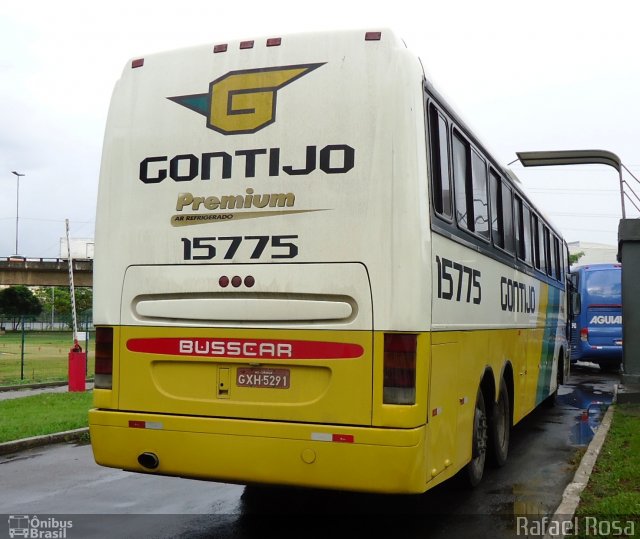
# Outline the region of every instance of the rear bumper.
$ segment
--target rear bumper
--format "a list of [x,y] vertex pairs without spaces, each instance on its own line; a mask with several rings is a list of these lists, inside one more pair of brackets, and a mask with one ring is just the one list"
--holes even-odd
[[[410,429],[387,429],[260,421],[249,421],[108,411],[94,409],[89,412],[90,432],[95,461],[100,465],[132,471],[236,483],[263,483],[370,492],[403,493],[418,493],[426,491],[425,427]],[[160,460],[156,470],[147,470],[138,463],[138,456],[144,452],[154,453]]]
[[574,363],[578,361],[601,360],[605,361],[609,360],[613,362],[622,360],[623,351],[623,347],[619,345],[613,346],[594,346],[586,344],[588,345],[582,346],[572,347],[571,354],[571,362]]

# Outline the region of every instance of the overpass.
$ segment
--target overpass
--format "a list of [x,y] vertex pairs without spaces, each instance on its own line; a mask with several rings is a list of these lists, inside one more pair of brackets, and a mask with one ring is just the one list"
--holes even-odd
[[[9,257],[0,259],[0,286],[7,285],[42,286],[69,286],[69,280],[68,259],[56,259]],[[72,259],[72,265],[74,280],[74,285],[80,287],[92,287],[93,259]]]

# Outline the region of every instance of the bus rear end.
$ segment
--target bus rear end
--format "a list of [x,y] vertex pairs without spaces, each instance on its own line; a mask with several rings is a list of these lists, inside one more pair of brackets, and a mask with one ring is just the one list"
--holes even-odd
[[[424,148],[420,65],[391,33],[348,32],[230,42],[138,58],[128,64],[114,92],[105,136],[96,227],[94,314],[97,332],[94,408],[90,413],[91,441],[98,464],[136,471],[242,483],[271,483],[384,492],[419,492],[425,490],[426,464],[422,447],[426,414],[427,362],[416,359],[428,353],[428,268],[417,281],[410,268],[398,262],[400,253],[411,252],[423,260],[426,246],[416,233],[391,242],[394,230],[410,230],[420,217],[419,177],[427,177],[415,146]],[[421,311],[423,322],[417,326],[411,308]]]
[[594,264],[576,268],[571,276],[580,297],[574,309],[574,318],[572,325],[571,362],[582,361],[597,363],[603,370],[618,370],[622,361],[622,310],[621,287],[621,264]]

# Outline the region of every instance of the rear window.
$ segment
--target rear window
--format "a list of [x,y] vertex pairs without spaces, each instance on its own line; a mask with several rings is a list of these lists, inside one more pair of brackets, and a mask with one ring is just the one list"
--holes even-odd
[[585,288],[587,293],[590,297],[590,303],[602,303],[600,304],[614,303],[618,304],[621,303],[621,271],[617,269],[609,270],[593,271],[585,273]]

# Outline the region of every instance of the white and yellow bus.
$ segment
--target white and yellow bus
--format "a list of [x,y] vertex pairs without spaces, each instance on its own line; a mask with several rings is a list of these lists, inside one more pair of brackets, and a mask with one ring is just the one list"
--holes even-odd
[[513,174],[498,164],[426,80],[421,63],[390,30],[319,33],[221,43],[136,58],[127,64],[114,92],[105,135],[97,211],[94,291],[97,333],[94,407],[90,413],[91,439],[96,463],[126,470],[228,482],[276,484],[389,493],[421,493],[461,471],[473,485],[481,480],[486,459],[500,466],[507,458],[510,427],[555,393],[568,369],[565,296],[566,246],[560,235],[527,197]]

